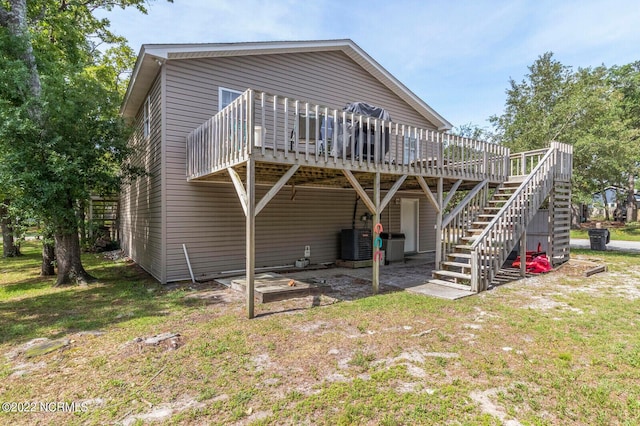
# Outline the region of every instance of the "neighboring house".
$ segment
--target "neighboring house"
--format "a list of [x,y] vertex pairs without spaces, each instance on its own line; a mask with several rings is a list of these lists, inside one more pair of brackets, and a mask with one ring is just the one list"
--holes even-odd
[[[618,216],[618,212],[622,212],[623,215],[626,216],[626,209],[628,189],[614,186],[608,186],[602,191],[593,194],[592,203],[591,215],[598,216],[605,216],[604,208],[608,209],[610,216],[617,220],[622,218]],[[637,208],[640,208],[640,194],[635,193],[635,200]],[[607,200],[603,200],[603,192],[606,199]]]
[[[132,162],[145,168],[150,174],[121,189],[121,244],[126,253],[162,283],[190,278],[183,245],[187,248],[195,278],[211,277],[224,272],[247,270],[250,283],[254,268],[291,265],[309,249],[312,263],[330,263],[341,257],[341,230],[368,226],[370,238],[374,223],[388,232],[405,233],[405,252],[435,251],[438,265],[443,266],[463,234],[454,230],[475,219],[488,226],[487,211],[495,208],[487,205],[494,190],[512,177],[530,172],[523,161],[544,161],[543,174],[525,180],[538,188],[535,202],[528,202],[533,192],[525,188],[517,191],[533,213],[522,212],[522,219],[497,218],[491,226],[498,227],[481,238],[469,259],[484,259],[487,236],[500,234],[508,246],[518,240],[520,232],[550,193],[568,206],[571,149],[561,144],[551,144],[556,157],[539,152],[511,159],[505,147],[448,135],[451,124],[389,73],[351,40],[324,41],[146,45],[142,46],[122,108],[122,115],[136,122],[136,131],[130,142],[138,151]],[[384,108],[393,121],[342,111],[345,105],[358,101]],[[482,284],[475,272],[470,274],[473,292],[485,289],[490,276],[481,270]],[[456,191],[468,195],[456,206],[447,206]],[[568,225],[565,245],[557,249],[568,256]],[[366,224],[359,220],[366,212],[373,221]],[[374,254],[374,284],[379,261]],[[562,181],[561,192],[555,192],[556,182]]]

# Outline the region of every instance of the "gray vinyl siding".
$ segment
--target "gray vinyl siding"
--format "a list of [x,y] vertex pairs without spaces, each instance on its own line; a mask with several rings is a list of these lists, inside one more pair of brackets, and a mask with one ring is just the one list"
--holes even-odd
[[[167,281],[187,279],[189,274],[181,244],[186,244],[194,272],[197,276],[245,268],[245,219],[233,185],[187,182],[185,175],[185,136],[218,111],[218,86],[240,91],[250,88],[339,108],[352,101],[362,101],[385,107],[395,121],[427,128],[435,127],[344,54],[340,52],[303,53],[169,61],[164,64],[166,75],[166,163],[166,255]],[[285,187],[256,218],[256,267],[290,264],[304,255],[304,245],[311,245],[311,258],[313,263],[334,262],[339,256],[339,229],[351,227],[355,192],[350,190],[297,188],[295,198],[291,199],[291,187]],[[433,243],[433,224],[429,225],[428,205],[420,202],[420,250],[427,250]],[[399,205],[391,205],[388,210],[398,221],[390,231],[399,231]],[[257,200],[270,188],[258,186]],[[361,201],[358,207],[358,217],[366,211]]]
[[126,254],[158,280],[163,282],[162,233],[162,202],[161,179],[162,173],[161,130],[162,126],[161,117],[161,86],[160,79],[156,80],[149,93],[151,113],[150,118],[150,133],[149,138],[145,138],[143,133],[143,117],[142,106],[135,119],[135,129],[129,143],[135,149],[131,161],[133,165],[144,168],[147,174],[134,180],[131,184],[124,184],[121,193],[121,244]]
[[[303,256],[305,245],[311,246],[311,262],[316,263],[331,263],[340,257],[340,246],[339,241],[341,229],[351,228],[355,202],[355,192],[348,190],[308,188],[296,188],[293,200],[291,187],[285,187],[258,216],[256,222],[256,267],[290,265]],[[190,260],[196,277],[206,276],[216,272],[240,270],[245,268],[245,219],[233,186],[228,184],[190,183],[202,190],[202,197],[186,206],[171,208],[175,212],[201,214],[209,218],[206,224],[196,225],[191,222],[174,223],[176,230],[168,240],[168,253],[169,277],[173,269],[181,270],[184,278],[189,276],[182,247],[183,243],[187,244]],[[435,222],[435,214],[426,201],[420,200],[420,251],[435,250],[433,226]],[[388,208],[383,211],[381,220],[386,232],[400,232],[400,207],[392,201]],[[361,200],[357,202],[355,227],[359,228],[365,225],[359,219],[367,210]],[[260,185],[256,192],[258,200],[270,188]],[[419,198],[419,194],[410,194],[409,198]]]

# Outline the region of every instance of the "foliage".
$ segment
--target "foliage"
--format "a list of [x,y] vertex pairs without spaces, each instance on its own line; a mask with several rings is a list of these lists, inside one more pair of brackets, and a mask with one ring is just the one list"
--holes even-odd
[[485,127],[481,127],[473,123],[469,122],[470,123],[463,124],[459,126],[454,127],[453,133],[462,137],[485,141],[493,142],[494,136],[489,129]]
[[531,150],[548,146],[549,142],[555,140],[574,145],[574,193],[576,198],[586,199],[607,186],[626,186],[628,174],[636,174],[640,155],[636,147],[640,127],[637,113],[640,108],[640,63],[608,69],[604,66],[574,70],[554,59],[552,53],[544,53],[529,68],[529,72],[521,82],[510,80],[504,114],[490,117],[497,140],[515,151]]
[[[0,150],[1,154],[0,183],[7,193],[3,195],[44,221],[58,241],[64,236],[73,236],[69,243],[73,246],[78,230],[77,205],[82,205],[92,192],[102,194],[117,191],[122,176],[120,166],[128,156],[126,142],[128,130],[118,112],[125,86],[126,70],[132,68],[135,56],[124,39],[110,32],[108,19],[97,19],[93,14],[94,10],[133,7],[145,13],[145,0],[34,1],[10,0],[0,2]],[[64,251],[71,253],[72,274],[83,274],[78,252],[73,249]]]

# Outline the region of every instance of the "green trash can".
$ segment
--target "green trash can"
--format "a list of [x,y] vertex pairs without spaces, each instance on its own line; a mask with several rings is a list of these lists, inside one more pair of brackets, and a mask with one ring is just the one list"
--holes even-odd
[[590,246],[591,250],[606,251],[606,244],[610,242],[610,234],[608,229],[590,229],[588,232],[590,240]]

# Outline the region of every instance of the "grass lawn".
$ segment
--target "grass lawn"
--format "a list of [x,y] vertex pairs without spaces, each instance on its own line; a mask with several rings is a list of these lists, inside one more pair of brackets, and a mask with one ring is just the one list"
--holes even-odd
[[[242,295],[215,285],[161,287],[131,263],[91,254],[84,257],[85,266],[99,280],[87,287],[51,288],[52,279],[38,278],[38,247],[26,243],[22,259],[0,259],[0,402],[17,402],[0,410],[0,424],[141,424],[158,417],[168,424],[272,425],[291,424],[348,424],[583,425],[640,424],[640,256],[609,252],[573,251],[571,262],[552,273],[508,284],[482,294],[453,302],[393,291],[346,300],[336,294],[256,305],[257,319],[245,320]],[[37,338],[62,339],[65,347],[30,357],[28,344]],[[180,334],[158,345],[145,345],[145,338],[167,332]],[[584,267],[605,263],[610,271],[584,278]],[[46,413],[38,403],[49,403],[66,402],[68,408]]]
[[[640,224],[639,222],[623,225],[616,222],[612,223],[602,222],[602,227],[609,229],[611,234],[610,237],[612,240],[627,241],[640,241]],[[581,229],[574,229],[570,231],[571,238],[578,239],[589,239],[588,228],[585,227]]]

